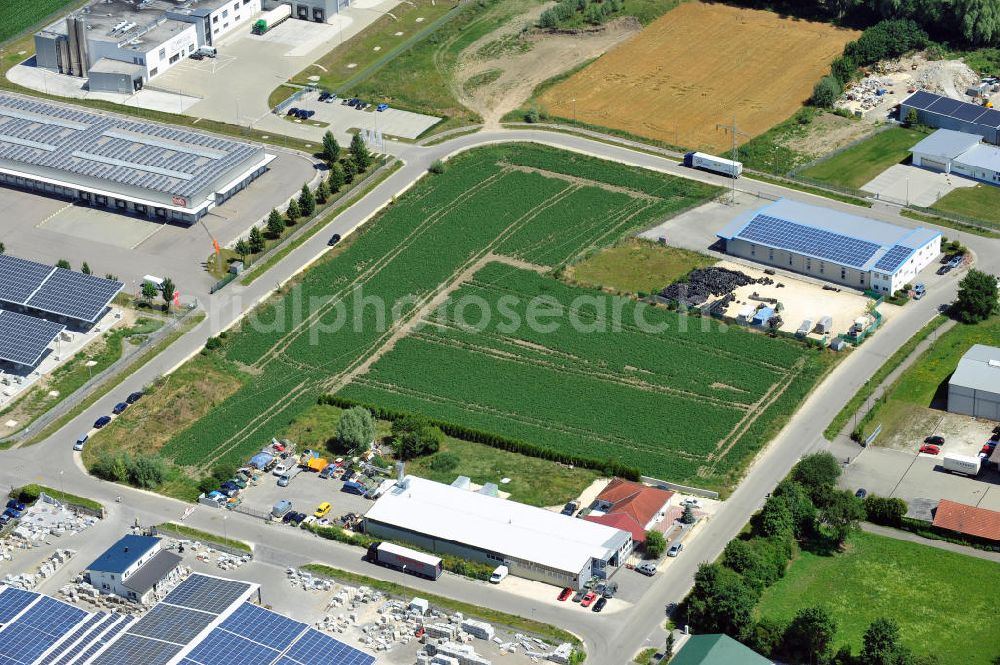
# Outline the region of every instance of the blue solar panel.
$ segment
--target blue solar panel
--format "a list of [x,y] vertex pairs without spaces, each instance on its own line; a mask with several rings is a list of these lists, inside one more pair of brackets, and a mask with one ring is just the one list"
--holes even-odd
[[141,637],[129,634],[124,634],[117,640],[92,663],[96,665],[165,665],[182,650],[183,646]]
[[169,604],[196,609],[215,614],[219,614],[246,595],[250,589],[250,585],[244,582],[235,581],[195,574],[191,576],[170,593],[162,602]]
[[987,110],[983,107],[970,104],[964,104],[951,115],[958,119],[969,122],[973,122],[985,114]]
[[115,281],[60,268],[56,268],[54,272],[25,304],[30,307],[92,323],[106,309],[110,302],[124,286],[121,282]]
[[51,598],[43,596],[15,621],[7,626],[0,634],[0,653],[23,663],[31,663],[71,631],[87,616],[86,612]]
[[[84,651],[76,662],[78,664],[84,663],[106,644],[110,641],[130,624],[133,618],[130,616],[126,615],[121,622],[117,623],[108,630],[96,640]],[[105,625],[111,622],[106,622],[98,627],[98,632],[108,627]],[[119,618],[123,618],[119,615],[112,615],[112,617]]]
[[840,264],[857,268],[864,266],[881,247],[879,244],[855,238],[765,215],[759,213],[737,234],[737,238],[771,247],[784,249]]
[[979,124],[987,125],[993,127],[1000,127],[1000,112],[994,109],[990,109],[982,116],[978,120]]
[[911,248],[899,245],[895,245],[875,264],[874,269],[891,273],[896,271],[899,266],[915,251]]
[[42,283],[45,279],[55,268],[50,266],[8,255],[0,254],[0,300],[12,303],[23,304]]
[[335,663],[339,665],[373,665],[374,657],[313,629],[309,629],[286,653],[286,657],[295,661],[301,665],[325,665],[329,663]]
[[40,595],[35,593],[9,587],[8,586],[0,596],[0,624],[4,624],[8,622],[36,599]]
[[918,91],[906,100],[904,103],[907,106],[920,109],[925,109],[939,98],[939,96],[923,91]]
[[158,604],[129,629],[130,634],[142,636],[183,645],[191,641],[216,619],[217,615],[187,608],[176,607],[171,605]]
[[956,100],[943,97],[941,97],[929,106],[926,110],[943,115],[951,115],[957,111],[963,103]]
[[220,628],[267,646],[277,649],[282,650],[292,643],[307,627],[304,623],[298,622],[260,607],[251,604],[245,603],[220,625]]
[[61,656],[72,646],[89,630],[93,628],[107,616],[103,613],[97,613],[79,626],[74,632],[67,636],[55,650],[48,654],[47,660],[54,663],[62,660]]
[[279,651],[256,643],[225,631],[217,629],[211,633],[202,641],[187,655],[187,659],[202,665],[269,665],[280,655]]
[[64,329],[64,325],[6,310],[0,310],[0,360],[8,361],[33,368],[39,363],[49,346]]

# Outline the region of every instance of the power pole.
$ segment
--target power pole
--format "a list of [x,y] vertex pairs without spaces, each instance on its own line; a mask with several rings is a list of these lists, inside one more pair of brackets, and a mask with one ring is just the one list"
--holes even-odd
[[[716,130],[721,129],[731,135],[732,142],[731,160],[738,163],[738,136],[742,136],[750,138],[749,134],[742,131],[737,126],[735,113],[734,115],[732,125],[726,125],[719,123],[716,124]],[[735,205],[736,187],[736,177],[732,178],[730,205]]]

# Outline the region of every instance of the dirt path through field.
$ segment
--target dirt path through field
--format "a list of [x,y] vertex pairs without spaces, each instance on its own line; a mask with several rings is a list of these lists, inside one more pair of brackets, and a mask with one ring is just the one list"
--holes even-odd
[[[522,105],[540,83],[596,57],[640,30],[641,26],[632,18],[613,21],[597,30],[573,34],[552,34],[539,31],[532,27],[540,14],[549,5],[540,5],[470,45],[459,57],[453,78],[456,96],[463,104],[481,116],[487,128],[496,128],[504,115]],[[494,79],[475,86],[476,77]]]

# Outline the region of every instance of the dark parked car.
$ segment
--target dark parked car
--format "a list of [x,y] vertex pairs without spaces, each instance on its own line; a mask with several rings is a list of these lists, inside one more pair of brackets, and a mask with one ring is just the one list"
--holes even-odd
[[951,266],[946,264],[942,266],[937,270],[936,274],[939,275],[943,275],[947,273],[951,270]]
[[592,610],[593,612],[598,613],[602,611],[605,606],[608,602],[608,598],[602,597],[597,600],[597,602],[593,605]]
[[864,499],[867,495],[867,491],[863,488],[860,488],[856,491],[855,496],[860,499]]
[[941,446],[945,445],[945,441],[944,436],[936,435],[925,437],[924,443],[932,445]]
[[11,509],[20,512],[22,512],[27,509],[25,504],[15,499],[12,499],[7,502],[6,507],[7,509]]
[[111,417],[106,415],[97,419],[94,424],[94,428],[98,429],[102,428],[111,422]]
[[337,244],[341,239],[341,235],[339,234],[333,234],[329,240],[328,242],[328,246],[333,246]]
[[205,56],[202,53],[198,52],[193,52],[189,57],[194,60],[203,60]]
[[575,501],[571,501],[566,504],[561,512],[562,515],[572,516],[579,508],[579,502]]
[[299,512],[292,512],[291,517],[288,521],[288,523],[298,527],[306,518],[306,514]]
[[289,511],[284,514],[282,518],[282,523],[290,523],[294,517],[295,518],[298,513],[295,511]]
[[113,415],[119,415],[125,411],[129,407],[128,403],[124,402],[119,402],[121,403],[116,404],[113,410]]
[[292,116],[296,116],[298,115],[299,109],[295,107],[290,107],[286,113],[286,115]]
[[572,602],[577,603],[581,602],[584,597],[587,593],[587,589],[583,589],[578,591],[574,594],[572,598]]
[[141,391],[137,391],[132,393],[127,397],[125,401],[130,405],[135,403],[143,397],[144,393]]

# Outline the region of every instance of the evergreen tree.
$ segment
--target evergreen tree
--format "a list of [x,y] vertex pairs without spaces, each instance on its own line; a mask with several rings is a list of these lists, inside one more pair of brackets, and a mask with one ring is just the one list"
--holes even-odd
[[327,162],[332,165],[339,159],[341,149],[337,141],[332,132],[328,130],[323,137],[323,155]]
[[316,200],[312,192],[309,188],[307,184],[303,184],[298,202],[300,211],[302,216],[308,218],[312,216],[315,211],[316,205]]
[[274,238],[278,238],[286,228],[285,222],[282,216],[275,210],[272,211],[267,220],[267,232]]
[[248,242],[251,253],[256,254],[262,252],[265,247],[265,241],[263,235],[258,227],[251,228],[248,238]]
[[343,168],[339,162],[331,165],[328,179],[329,187],[332,193],[336,193],[339,192],[346,182],[346,177]]
[[286,217],[290,225],[294,225],[302,214],[298,203],[296,199],[292,199],[289,203],[286,212]]
[[330,196],[330,189],[328,185],[326,180],[321,180],[317,188],[316,193],[316,197],[317,203],[322,204],[326,203]]
[[353,160],[358,168],[358,172],[362,172],[367,169],[371,162],[371,156],[360,134],[355,134],[350,145],[350,152]]

